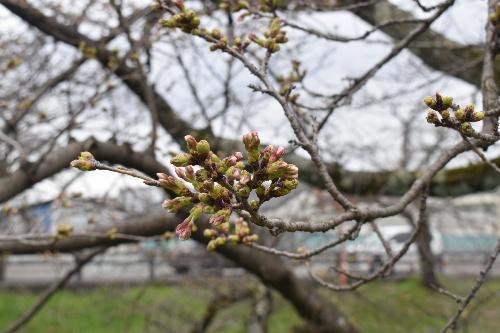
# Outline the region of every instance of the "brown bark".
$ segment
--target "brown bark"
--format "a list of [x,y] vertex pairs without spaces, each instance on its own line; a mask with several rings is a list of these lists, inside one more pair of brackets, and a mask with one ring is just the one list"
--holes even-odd
[[422,225],[419,233],[416,240],[417,247],[419,255],[420,268],[421,280],[422,285],[429,289],[433,289],[440,286],[438,279],[435,272],[437,262],[437,258],[432,251],[431,246],[432,237],[427,220],[422,224]]

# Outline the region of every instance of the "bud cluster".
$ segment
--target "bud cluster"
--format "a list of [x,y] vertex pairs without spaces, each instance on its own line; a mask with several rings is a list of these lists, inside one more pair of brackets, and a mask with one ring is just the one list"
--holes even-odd
[[300,67],[301,63],[296,60],[292,60],[292,69],[288,75],[289,76],[279,75],[277,76],[277,80],[280,85],[280,95],[287,97],[288,100],[292,102],[296,102],[299,96],[298,94],[290,95],[293,88],[294,84],[302,82],[306,74],[306,70],[301,70]]
[[288,38],[286,35],[286,31],[281,30],[281,21],[279,18],[275,18],[269,22],[268,30],[267,28],[263,33],[265,38],[260,38],[253,34],[248,35],[248,39],[261,47],[266,49],[270,53],[274,53],[279,52],[280,48],[279,44],[283,44],[288,42]]
[[219,2],[219,8],[230,12],[237,12],[241,10],[246,10],[250,8],[250,6],[249,2],[243,0],[237,1],[227,0],[223,0]]
[[168,19],[161,20],[161,25],[164,27],[174,29],[172,28],[177,28],[181,29],[184,33],[195,33],[200,24],[200,19],[196,13],[192,10],[185,8],[183,1],[179,0],[174,2],[175,6],[178,8],[179,12]]
[[[230,224],[230,217],[235,210],[258,210],[262,203],[272,198],[286,195],[298,186],[298,170],[295,165],[286,163],[282,158],[285,152],[283,147],[276,147],[268,146],[260,150],[260,140],[256,132],[251,132],[242,136],[248,160],[245,164],[244,156],[240,151],[223,158],[219,157],[212,151],[209,143],[205,140],[197,141],[191,134],[185,137],[187,152],[183,152],[171,158],[171,163],[176,167],[175,172],[178,178],[158,173],[158,181],[162,187],[174,192],[178,197],[164,201],[163,207],[169,211],[175,213],[182,209],[191,207],[187,218],[177,226],[176,233],[180,239],[188,239],[193,231],[197,219],[204,213],[210,215],[209,222],[212,228],[205,230],[204,235],[212,239],[207,247],[212,250],[228,241],[232,243],[247,243],[257,239],[256,235],[251,235],[247,222],[239,218],[236,223]],[[257,199],[248,204],[247,200],[254,191]],[[191,183],[194,193],[187,187],[185,183]]]
[[[200,27],[200,19],[194,11],[185,8],[183,0],[172,1],[179,12],[168,19],[163,19],[161,22],[162,26],[168,28],[179,28],[184,32],[198,36],[213,44],[209,47],[211,51],[221,50],[226,51],[230,50],[240,53],[244,53],[248,46],[253,42],[263,48],[267,49],[268,53],[277,53],[280,49],[280,45],[289,41],[285,31],[282,30],[282,21],[277,17],[273,18],[269,23],[268,27],[263,32],[264,37],[258,37],[254,33],[249,34],[247,38],[243,37],[237,37],[229,43],[229,38],[221,33],[220,29],[216,28],[209,30]],[[240,19],[255,13],[250,4],[246,1],[222,1],[218,7],[231,12],[244,11]],[[259,7],[260,11],[271,11],[279,5],[277,1],[262,1]],[[173,9],[169,12],[174,13]],[[261,9],[266,8],[266,10]]]
[[[453,97],[449,96],[443,96],[436,92],[436,99],[431,96],[424,97],[424,103],[429,107],[426,118],[428,123],[434,124],[436,126],[442,126],[455,128],[465,135],[469,135],[474,132],[471,123],[483,120],[485,116],[484,112],[474,110],[475,108],[474,104],[470,103],[463,109],[458,105],[453,104]],[[450,111],[453,111],[453,117]]]

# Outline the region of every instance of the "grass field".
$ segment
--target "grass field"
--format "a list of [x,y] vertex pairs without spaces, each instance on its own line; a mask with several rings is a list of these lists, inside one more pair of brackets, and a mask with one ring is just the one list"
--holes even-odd
[[[202,287],[198,284],[186,283],[180,285],[170,286],[152,285],[126,288],[120,287],[106,287],[83,291],[60,291],[27,326],[24,332],[76,333],[143,332],[189,332],[195,322],[201,318],[207,304],[212,297],[212,288]],[[415,278],[398,282],[375,282],[363,287],[356,292],[336,293],[323,289],[319,289],[325,296],[330,297],[362,332],[384,333],[393,332],[438,332],[456,308],[456,304],[444,295],[422,289]],[[500,281],[489,281],[484,287],[465,313],[458,332],[492,333],[500,332]],[[5,290],[0,290],[0,332],[36,301],[37,294],[32,292]],[[242,301],[220,312],[210,327],[209,332],[244,332],[244,326],[251,310],[251,301]],[[300,324],[301,320],[291,307],[279,295],[274,296],[274,310],[269,325],[271,333],[292,332],[294,326]],[[471,287],[472,280],[445,281],[452,291],[463,294]]]

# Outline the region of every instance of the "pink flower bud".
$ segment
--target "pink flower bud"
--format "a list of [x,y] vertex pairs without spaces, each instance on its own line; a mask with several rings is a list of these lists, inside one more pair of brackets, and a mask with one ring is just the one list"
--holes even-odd
[[191,180],[195,178],[195,173],[194,168],[190,165],[185,168],[186,169],[186,173],[187,177]]
[[184,221],[177,225],[175,232],[181,240],[186,240],[190,238],[192,230],[193,224],[192,220],[188,217]]
[[238,163],[240,161],[243,160],[243,154],[240,152],[235,152],[233,155],[237,160]]
[[248,133],[243,136],[243,142],[247,151],[256,149],[258,148],[260,144],[260,140],[256,131],[251,131],[253,132]]
[[225,218],[225,217],[221,215],[221,216],[212,215],[212,216],[209,221],[210,224],[214,225],[218,225],[224,222]]
[[283,147],[281,146],[280,146],[276,148],[272,154],[269,160],[270,163],[274,162],[278,160],[284,155],[285,151]]
[[186,144],[190,151],[195,151],[196,149],[197,142],[195,138],[194,137],[190,135],[186,135],[184,138],[186,142]]
[[249,183],[251,181],[251,177],[249,173],[245,173],[240,177],[239,182],[240,184],[245,185]]
[[298,177],[298,170],[297,166],[296,166],[292,164],[288,164],[287,169],[284,175],[285,178],[290,179],[297,179]]

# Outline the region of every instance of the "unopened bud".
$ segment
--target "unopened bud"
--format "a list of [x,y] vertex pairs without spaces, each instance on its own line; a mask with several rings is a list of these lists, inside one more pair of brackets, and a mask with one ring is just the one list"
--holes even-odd
[[278,160],[284,155],[285,151],[283,147],[282,146],[278,146],[273,152],[270,158],[269,162],[272,163]]
[[239,236],[237,235],[232,234],[227,237],[227,241],[230,243],[235,244],[237,244],[240,240]]
[[473,133],[474,129],[473,131],[472,125],[468,122],[463,122],[460,126],[460,131],[465,134],[469,134]]
[[176,233],[181,240],[186,240],[190,238],[192,230],[193,224],[193,223],[190,217],[189,217],[184,220],[184,221],[177,225],[176,230],[175,228]]
[[473,120],[476,121],[480,121],[484,119],[485,115],[485,113],[483,112],[474,112],[473,115]]
[[207,246],[207,250],[210,251],[215,251],[217,249],[217,245],[215,241],[216,240],[212,240],[208,242]]
[[66,237],[71,235],[73,232],[73,226],[69,223],[64,222],[62,223],[58,223],[56,226],[56,236],[60,238]]
[[210,146],[207,140],[202,140],[198,142],[196,146],[196,150],[199,154],[204,155],[208,154],[210,151]]
[[426,119],[428,123],[434,124],[438,122],[438,117],[436,112],[432,110],[429,110],[427,113]]
[[184,138],[187,146],[190,151],[195,151],[196,149],[197,142],[195,138],[194,137],[190,135],[186,135]]
[[247,151],[251,150],[258,149],[258,148],[260,144],[260,140],[256,131],[251,131],[253,132],[248,133],[243,136],[243,142]]
[[252,200],[250,203],[251,208],[255,210],[257,210],[260,206],[260,201],[258,200]]
[[465,112],[466,114],[471,113],[474,111],[475,107],[476,106],[472,103],[469,103],[465,108]]
[[447,110],[443,110],[441,113],[442,118],[445,119],[449,119],[450,115],[450,112]]
[[465,117],[465,111],[463,109],[459,108],[454,114],[455,114],[455,118],[460,121],[462,121]]
[[429,108],[433,109],[436,105],[437,103],[435,99],[431,96],[427,96],[424,98],[424,102]]
[[183,167],[188,165],[190,161],[191,157],[191,155],[187,153],[180,153],[172,158],[170,161],[171,164],[177,167]]
[[248,198],[251,192],[251,191],[250,187],[246,186],[242,187],[242,188],[238,190],[238,194],[242,197],[244,198]]
[[73,160],[70,164],[70,166],[80,170],[83,171],[88,171],[95,170],[95,164],[93,161],[83,160]]
[[215,237],[217,233],[215,230],[211,229],[205,229],[203,232],[204,237],[209,238]]
[[453,97],[449,96],[443,96],[442,99],[442,103],[443,109],[446,109],[452,106],[453,102]]

